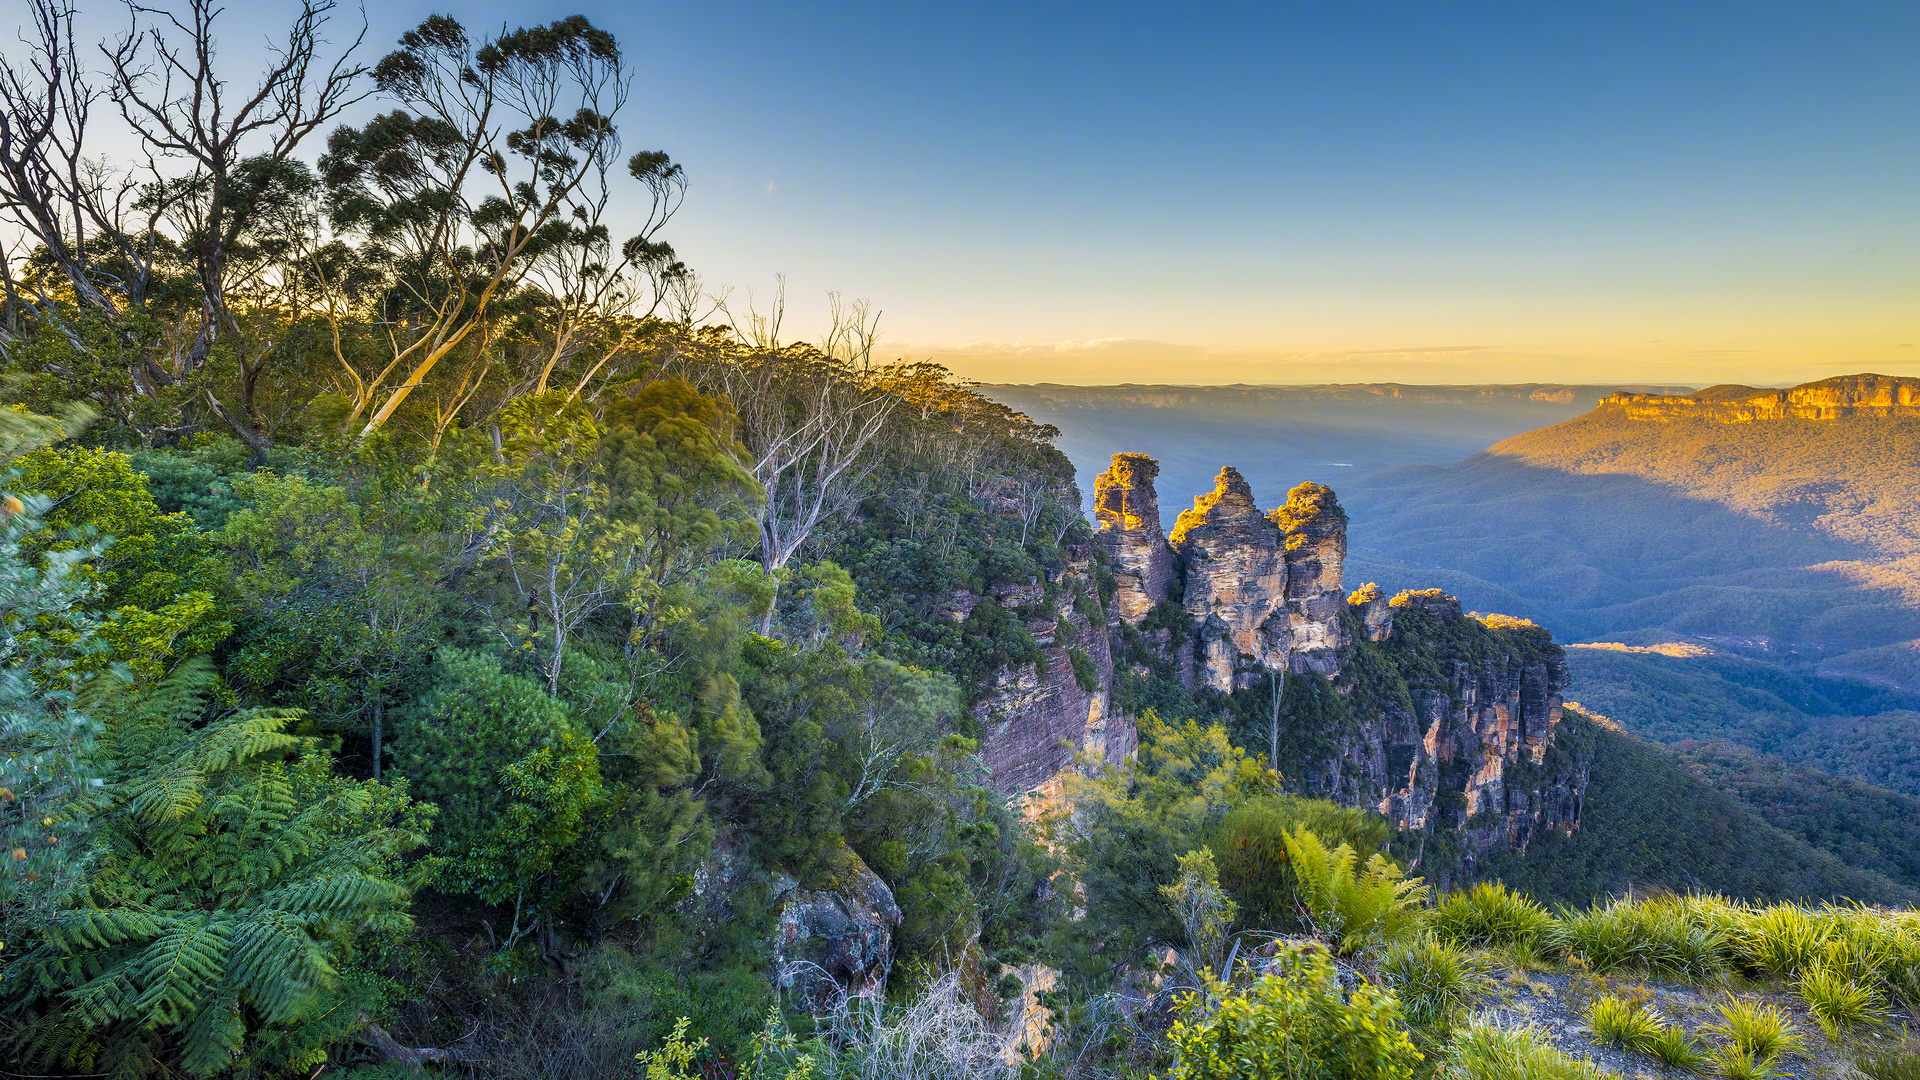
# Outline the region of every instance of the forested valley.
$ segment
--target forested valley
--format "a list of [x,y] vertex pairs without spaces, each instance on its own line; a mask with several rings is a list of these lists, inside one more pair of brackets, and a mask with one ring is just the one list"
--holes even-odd
[[[642,80],[613,37],[582,16],[493,33],[435,14],[378,56],[329,0],[305,0],[261,71],[222,68],[219,7],[129,8],[123,35],[91,42],[57,0],[27,0],[23,45],[0,68],[0,359],[8,408],[0,419],[0,1064],[9,1076],[687,1077],[1236,1076],[1598,1076],[1543,1034],[1473,1019],[1498,971],[1588,988],[1582,1009],[1645,1008],[1628,982],[1660,972],[1700,988],[1732,979],[1830,1035],[1806,1058],[1829,1069],[1920,997],[1920,923],[1820,901],[1906,899],[1907,881],[1842,864],[1763,822],[1731,821],[1737,868],[1637,850],[1616,856],[1576,830],[1594,756],[1631,738],[1559,703],[1566,662],[1545,627],[1465,612],[1444,593],[1342,588],[1346,520],[1331,489],[1305,482],[1263,513],[1231,467],[1173,538],[1117,509],[1095,531],[1057,434],[932,364],[887,358],[869,305],[834,298],[825,330],[792,340],[778,293],[762,307],[710,292],[670,239],[691,174],[617,125]],[[1193,582],[1251,551],[1294,590],[1262,600],[1297,626],[1236,650]],[[1429,712],[1477,749],[1473,717],[1501,717],[1490,772],[1417,748]],[[1045,729],[1008,752],[1023,700],[1074,703],[1077,742]],[[1754,1046],[1695,1023],[1701,1053],[1743,1053],[1755,1079],[1801,1043]],[[1152,462],[1122,454],[1101,481],[1151,501]],[[1745,881],[1735,898],[1606,893]],[[1156,585],[1115,560],[1135,540],[1165,565]],[[1579,906],[1554,910],[1479,878],[1498,874]],[[1527,854],[1533,836],[1579,859],[1575,878]],[[1663,777],[1660,806],[1693,806],[1685,777]]]

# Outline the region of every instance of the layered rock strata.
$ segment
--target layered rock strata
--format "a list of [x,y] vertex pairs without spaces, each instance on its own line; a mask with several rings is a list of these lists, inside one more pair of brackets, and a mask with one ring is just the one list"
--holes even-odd
[[1341,615],[1346,603],[1343,581],[1347,518],[1332,489],[1310,481],[1290,490],[1288,501],[1269,515],[1284,538],[1286,572],[1285,596],[1291,643],[1290,669],[1297,672],[1313,671],[1330,676],[1339,672],[1341,650],[1347,645]]
[[1168,598],[1175,555],[1160,527],[1160,515],[1154,483],[1160,469],[1153,459],[1140,453],[1116,453],[1109,468],[1096,478],[1094,492],[1095,542],[1103,551],[1116,582],[1112,605],[1114,617],[1136,625],[1157,605]]

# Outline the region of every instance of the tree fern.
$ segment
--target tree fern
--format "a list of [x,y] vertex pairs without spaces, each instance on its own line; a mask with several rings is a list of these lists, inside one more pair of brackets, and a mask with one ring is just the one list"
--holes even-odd
[[1420,878],[1407,878],[1398,865],[1377,852],[1361,867],[1355,850],[1345,842],[1330,851],[1316,835],[1301,825],[1284,835],[1284,842],[1304,899],[1315,922],[1339,942],[1342,953],[1392,941],[1412,927],[1420,915],[1420,906],[1429,889]]
[[294,714],[271,711],[238,712],[194,729],[179,717],[189,703],[177,701],[127,721],[112,737],[122,748],[145,747],[139,765],[118,779],[115,801],[97,833],[101,851],[74,900],[33,927],[29,947],[0,974],[0,1003],[23,1019],[7,1041],[49,1066],[135,1077],[175,1071],[201,1076],[292,1068],[308,1071],[325,1059],[327,1045],[352,1032],[368,992],[340,969],[348,944],[368,932],[405,930],[408,889],[399,857],[423,842],[427,811],[406,796],[404,787],[338,779],[314,743],[283,732]]

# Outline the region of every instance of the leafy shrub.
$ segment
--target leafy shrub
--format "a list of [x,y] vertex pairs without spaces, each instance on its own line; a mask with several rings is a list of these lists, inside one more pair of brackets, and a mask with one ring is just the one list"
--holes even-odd
[[1232,808],[1206,834],[1206,843],[1218,860],[1221,883],[1238,904],[1243,928],[1289,932],[1299,929],[1302,904],[1298,883],[1284,845],[1287,831],[1302,825],[1328,844],[1346,843],[1359,853],[1379,851],[1393,835],[1390,824],[1378,814],[1288,794],[1257,795]]
[[1704,1067],[1708,1060],[1700,1051],[1691,1037],[1678,1024],[1662,1027],[1642,1041],[1640,1049],[1654,1057],[1670,1068],[1692,1071],[1697,1071]]
[[1884,1004],[1884,997],[1876,990],[1852,980],[1844,972],[1821,966],[1808,971],[1801,977],[1799,989],[1811,1012],[1830,1038],[1837,1039],[1852,1029],[1882,1022],[1879,1013]]
[[1775,1006],[1727,997],[1719,1005],[1721,1020],[1705,1029],[1723,1038],[1731,1045],[1746,1051],[1750,1056],[1764,1060],[1801,1052],[1804,1048],[1804,1040],[1786,1015]]
[[1644,1000],[1628,1000],[1609,994],[1595,998],[1586,1011],[1585,1018],[1596,1041],[1624,1049],[1635,1050],[1643,1049],[1663,1028],[1648,1009]]
[[1288,947],[1274,960],[1267,973],[1241,992],[1229,992],[1225,985],[1211,980],[1206,993],[1188,994],[1182,1004],[1184,1015],[1171,1026],[1166,1037],[1176,1056],[1169,1080],[1273,1080],[1301,1075],[1302,1062],[1314,1063],[1313,1075],[1333,1080],[1410,1080],[1422,1057],[1408,1037],[1394,994],[1366,984],[1347,999],[1332,959],[1320,949]]
[[1571,1057],[1555,1048],[1535,1029],[1520,1026],[1508,1027],[1482,1023],[1474,1025],[1457,1035],[1451,1046],[1448,1063],[1450,1073],[1468,1080],[1606,1080],[1610,1075],[1590,1060]]
[[1330,851],[1310,830],[1297,825],[1285,838],[1287,852],[1300,882],[1302,895],[1317,924],[1339,942],[1343,953],[1350,953],[1368,945],[1395,941],[1417,923],[1421,914],[1420,903],[1429,890],[1420,878],[1407,878],[1397,864],[1376,852],[1357,870],[1358,856],[1352,847],[1344,843]]
[[1469,890],[1448,894],[1429,914],[1428,924],[1441,939],[1464,945],[1501,947],[1517,945],[1537,955],[1551,940],[1557,927],[1554,917],[1530,899],[1495,882],[1479,882]]
[[1485,983],[1485,974],[1481,965],[1459,948],[1428,934],[1410,936],[1394,946],[1379,961],[1378,972],[1399,998],[1403,1010],[1411,1023],[1422,1026],[1437,1024],[1458,1014]]

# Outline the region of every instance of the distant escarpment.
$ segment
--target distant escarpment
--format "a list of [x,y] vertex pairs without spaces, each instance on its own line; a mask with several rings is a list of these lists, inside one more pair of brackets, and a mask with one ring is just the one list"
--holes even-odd
[[1867,373],[1831,378],[1786,389],[1764,389],[1732,384],[1715,386],[1687,395],[1664,396],[1620,392],[1602,399],[1599,409],[1620,412],[1635,420],[1703,419],[1731,423],[1787,419],[1831,420],[1846,417],[1920,417],[1920,380]]
[[1578,828],[1591,755],[1555,740],[1568,673],[1561,651],[1544,629],[1522,620],[1465,615],[1456,600],[1436,590],[1386,597],[1370,585],[1348,595],[1343,582],[1347,519],[1332,489],[1310,482],[1294,488],[1283,505],[1264,512],[1237,468],[1222,468],[1212,492],[1199,496],[1165,539],[1144,524],[1158,504],[1155,463],[1139,454],[1120,454],[1096,482],[1097,547],[1102,597],[1110,603],[1110,653],[1115,670],[1107,711],[1128,721],[1152,707],[1167,716],[1227,719],[1239,742],[1277,766],[1293,790],[1377,810],[1414,836],[1421,855],[1467,870],[1488,850],[1523,850],[1539,831]]

